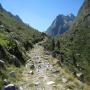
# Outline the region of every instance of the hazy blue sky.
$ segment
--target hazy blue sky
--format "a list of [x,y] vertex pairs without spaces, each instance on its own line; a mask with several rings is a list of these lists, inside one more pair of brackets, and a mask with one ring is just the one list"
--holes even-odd
[[20,16],[23,21],[29,24],[31,24],[29,25],[41,31],[45,31],[55,18],[58,14],[62,14],[66,15],[70,13],[72,13],[76,15],[84,0],[0,0],[0,2],[5,9],[13,13],[14,14],[16,14]]

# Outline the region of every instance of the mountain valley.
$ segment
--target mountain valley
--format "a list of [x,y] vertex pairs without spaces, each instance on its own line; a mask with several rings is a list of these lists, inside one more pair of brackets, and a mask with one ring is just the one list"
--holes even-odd
[[84,2],[79,11],[77,17],[72,14],[66,15],[68,16],[62,15],[58,15],[46,32],[40,32],[22,21],[22,20],[18,15],[14,15],[3,8],[1,4],[0,5],[0,90],[8,90],[4,88],[11,87],[12,83],[16,89],[14,90],[90,90],[90,0],[84,0]]

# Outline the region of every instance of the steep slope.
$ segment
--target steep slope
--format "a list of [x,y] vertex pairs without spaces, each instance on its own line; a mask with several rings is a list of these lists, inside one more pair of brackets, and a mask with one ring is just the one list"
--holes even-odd
[[[27,25],[23,22],[22,21],[18,16],[15,16],[9,12],[4,9],[0,3],[0,85],[3,83],[1,83],[3,80],[4,79],[9,77],[9,73],[12,71],[10,69],[8,73],[8,68],[12,69],[10,68],[12,68],[13,71],[15,69],[13,68],[20,67],[21,67],[22,64],[23,66],[28,58],[26,54],[26,51],[33,47],[33,44],[37,43],[37,42],[42,40],[43,38],[42,34],[28,25]],[[16,68],[16,72],[18,71]],[[11,79],[12,81],[12,78]]]
[[62,38],[60,39],[62,43],[61,44],[62,52],[63,50],[64,54],[62,57],[63,57],[63,62],[67,64],[72,72],[73,70],[75,75],[78,73],[82,73],[83,75],[83,81],[88,83],[89,85],[90,83],[90,58],[89,60],[90,56],[90,0],[85,0],[84,3],[79,11],[78,15],[74,23],[69,31],[63,35],[62,34]]
[[76,17],[72,14],[70,14],[66,16],[62,15],[58,15],[49,28],[47,29],[46,34],[50,36],[55,36],[61,34],[62,34],[68,30],[72,23],[75,18]]
[[70,28],[70,30],[63,34],[59,36],[54,40],[55,39],[49,39],[45,44],[45,48],[53,51],[54,52],[54,56],[58,58],[60,61],[60,65],[64,67],[65,66],[67,66],[69,69],[75,76],[76,77],[83,82],[88,83],[86,84],[90,84],[90,0],[85,0],[81,8],[80,9],[78,14],[73,24]]

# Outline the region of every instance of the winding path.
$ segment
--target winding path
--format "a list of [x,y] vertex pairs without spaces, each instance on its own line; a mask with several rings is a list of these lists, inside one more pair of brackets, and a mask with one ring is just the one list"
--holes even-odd
[[30,57],[30,60],[28,60],[25,68],[22,74],[22,80],[18,82],[18,84],[20,88],[20,90],[83,90],[82,87],[83,89],[83,84],[74,78],[73,75],[72,75],[67,71],[66,71],[63,69],[57,64],[58,60],[52,57],[48,52],[49,51],[45,51],[43,47],[41,45],[37,44],[36,44],[32,50],[28,52],[28,56]]

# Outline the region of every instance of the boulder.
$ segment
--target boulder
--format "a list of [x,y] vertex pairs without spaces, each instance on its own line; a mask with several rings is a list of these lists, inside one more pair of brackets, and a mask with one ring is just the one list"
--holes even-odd
[[23,90],[23,89],[20,85],[19,90]]
[[17,67],[20,67],[20,62],[18,58],[14,55],[11,55],[11,59],[13,64]]
[[54,74],[61,72],[59,70],[53,69],[52,68],[52,73],[56,73]]
[[50,52],[49,51],[45,51],[46,56],[47,55],[50,55]]
[[5,62],[2,60],[0,60],[0,66],[1,68],[4,67]]
[[4,84],[4,85],[8,85],[9,83],[10,82],[6,79],[3,80]]
[[0,25],[0,28],[5,28],[4,25]]
[[80,73],[76,73],[76,77],[81,81],[84,82],[84,75],[81,71]]
[[62,80],[63,83],[67,83],[69,81],[67,79],[63,77]]
[[48,84],[46,85],[51,85],[55,83],[56,82],[50,81],[46,83]]
[[0,60],[0,65],[4,65],[6,63],[2,60]]
[[81,73],[77,73],[76,76],[79,77],[83,74]]
[[37,86],[41,83],[39,82],[36,82],[34,83],[36,87]]
[[29,62],[34,62],[30,59],[28,60],[27,60],[26,64],[31,63]]
[[34,74],[33,71],[30,71],[27,73],[33,75]]
[[14,84],[9,84],[5,86],[3,90],[16,90],[16,88]]

